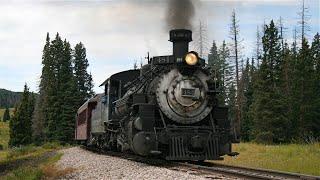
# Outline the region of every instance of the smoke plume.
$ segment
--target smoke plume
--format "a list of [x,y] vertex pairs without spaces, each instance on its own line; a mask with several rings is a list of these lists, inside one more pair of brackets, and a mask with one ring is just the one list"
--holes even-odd
[[195,10],[192,0],[167,0],[167,2],[168,8],[167,6],[166,21],[168,30],[175,29],[182,29],[180,28],[188,29],[192,29],[192,25],[191,21],[195,13]]

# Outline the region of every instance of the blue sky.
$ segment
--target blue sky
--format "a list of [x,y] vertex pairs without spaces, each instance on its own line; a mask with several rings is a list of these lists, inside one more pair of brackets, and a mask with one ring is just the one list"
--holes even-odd
[[[41,59],[42,51],[47,31],[53,38],[57,31],[73,45],[79,42],[83,42],[87,49],[87,54],[90,65],[89,69],[92,73],[97,93],[103,90],[97,86],[105,79],[112,74],[122,70],[131,69],[135,60],[139,61],[149,50],[152,55],[162,55],[171,53],[171,45],[168,41],[168,35],[165,22],[166,5],[165,1],[140,1],[136,0],[132,1],[119,0],[109,1],[54,1],[31,0],[27,1],[0,1],[0,87],[16,91],[21,91],[25,82],[29,85],[32,91],[37,91],[41,69]],[[281,15],[285,28],[285,37],[291,43],[293,30],[297,26],[298,14],[302,0],[208,0],[206,1],[194,1],[196,14],[193,20],[193,27],[195,31],[200,20],[207,25],[207,40],[209,45],[215,39],[219,46],[223,40],[230,42],[229,35],[229,28],[231,12],[235,9],[239,22],[241,36],[243,40],[242,45],[242,51],[243,57],[251,57],[254,51],[255,37],[257,26],[261,27],[264,22],[269,23],[272,18],[277,22]],[[311,39],[316,32],[320,32],[319,0],[306,0],[305,4],[309,9],[308,13],[311,17],[308,23],[310,30],[307,35]]]

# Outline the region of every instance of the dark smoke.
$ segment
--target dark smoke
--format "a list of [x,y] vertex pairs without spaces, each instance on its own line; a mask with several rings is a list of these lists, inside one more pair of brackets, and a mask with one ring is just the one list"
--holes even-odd
[[168,30],[175,29],[179,29],[183,28],[186,29],[192,29],[192,25],[191,21],[195,13],[195,10],[192,0],[166,0],[168,1],[168,5],[166,17],[167,26]]

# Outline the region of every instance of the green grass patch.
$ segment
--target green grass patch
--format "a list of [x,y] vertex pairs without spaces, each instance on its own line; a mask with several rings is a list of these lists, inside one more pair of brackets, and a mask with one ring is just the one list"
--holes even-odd
[[36,146],[32,145],[24,146],[17,148],[8,148],[7,150],[1,151],[0,152],[0,164],[13,162],[13,161],[30,158],[38,156],[40,156],[45,153],[48,152],[58,150],[64,147],[59,144],[60,143],[54,142],[50,142],[52,143],[45,143],[44,145],[40,146]]
[[72,173],[75,169],[71,168],[62,169],[58,169],[54,164],[61,158],[63,154],[60,153],[48,159],[45,163],[40,166],[41,172],[43,173],[42,178],[43,179],[58,179],[59,177],[63,177],[68,174]]
[[0,167],[4,167],[7,168],[5,172],[2,172],[2,177],[0,169],[0,179],[11,180],[28,179],[26,180],[49,179],[55,179],[59,177],[63,176],[73,171],[73,169],[65,169],[61,170],[56,168],[54,164],[61,158],[62,154],[60,153],[56,153],[56,151],[64,147],[57,143],[47,143],[42,146],[33,146],[31,145],[18,148],[7,149],[4,154],[5,155],[0,156]]
[[32,154],[37,153],[37,154],[42,152],[40,148],[41,147],[37,147],[30,145],[26,146],[23,146],[19,148],[14,147],[14,148],[9,149],[7,155],[7,159],[14,159],[24,157],[24,156],[28,156]]
[[0,121],[4,120],[3,119],[3,116],[5,109],[0,109]]
[[238,144],[233,144],[233,151],[239,152],[241,154],[236,157],[230,157],[226,156],[224,161],[214,161],[212,162],[224,164],[240,166],[258,168],[278,170],[282,171],[298,173],[320,176],[320,143],[308,144],[299,144],[277,145],[264,145],[252,143],[242,143]]
[[5,180],[23,180],[21,179],[28,180],[37,180],[42,178],[43,177],[43,173],[40,168],[26,167],[21,167],[11,172],[7,175],[3,177],[1,177]]
[[[3,115],[5,111],[5,107],[4,109],[0,109],[0,121],[3,121]],[[9,111],[11,118],[13,115],[14,108],[9,108]]]
[[41,147],[45,149],[50,149],[54,150],[61,149],[63,147],[68,147],[68,145],[64,146],[63,146],[58,142],[48,142],[44,144],[41,146]]
[[[32,145],[24,146],[17,148],[8,148],[9,136],[9,122],[2,122],[3,112],[4,114],[5,109],[0,109],[0,145],[4,149],[0,150],[0,179],[11,180],[19,180],[24,179],[28,180],[49,179],[55,179],[63,176],[73,171],[73,169],[57,169],[54,164],[61,158],[62,154],[58,153],[54,153],[58,150],[64,148],[69,147],[69,145],[62,146],[59,142],[54,142],[46,143],[41,146],[36,146]],[[11,108],[10,113],[12,116],[13,108]]]
[[[8,148],[9,136],[9,122],[0,122],[0,146],[4,147],[3,148],[3,149],[7,149]],[[0,150],[0,157],[1,155],[1,148]]]
[[[0,147],[1,145],[0,150],[0,159],[1,157],[1,146],[4,150],[8,148],[9,136],[9,122],[4,122],[2,121],[3,117],[3,116],[5,109],[0,109]],[[10,109],[10,114],[12,117],[13,113],[14,108],[10,108],[9,111]]]
[[19,180],[23,179],[28,180],[52,179],[54,179],[65,175],[72,172],[74,170],[70,169],[66,169],[62,170],[56,168],[54,165],[62,156],[62,155],[63,154],[59,153],[53,156],[46,159],[38,164],[31,166],[20,167],[6,174],[5,176],[1,177],[1,179],[8,180]]

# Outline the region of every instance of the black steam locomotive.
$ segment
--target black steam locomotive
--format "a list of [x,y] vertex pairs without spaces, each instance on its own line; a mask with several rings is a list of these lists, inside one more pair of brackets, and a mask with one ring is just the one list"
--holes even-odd
[[231,143],[238,142],[238,138],[228,117],[228,108],[219,106],[216,96],[219,92],[218,85],[212,72],[206,65],[204,59],[200,58],[196,52],[188,52],[188,45],[192,38],[191,30],[178,29],[170,31],[170,40],[173,44],[173,55],[152,57],[140,70],[130,70],[117,73],[113,75],[100,85],[105,87],[105,94],[99,94],[90,99],[78,109],[77,116],[75,138],[86,145],[116,151],[131,151],[142,156],[159,155],[168,160],[197,160],[222,159],[220,156],[237,154],[231,151]]

